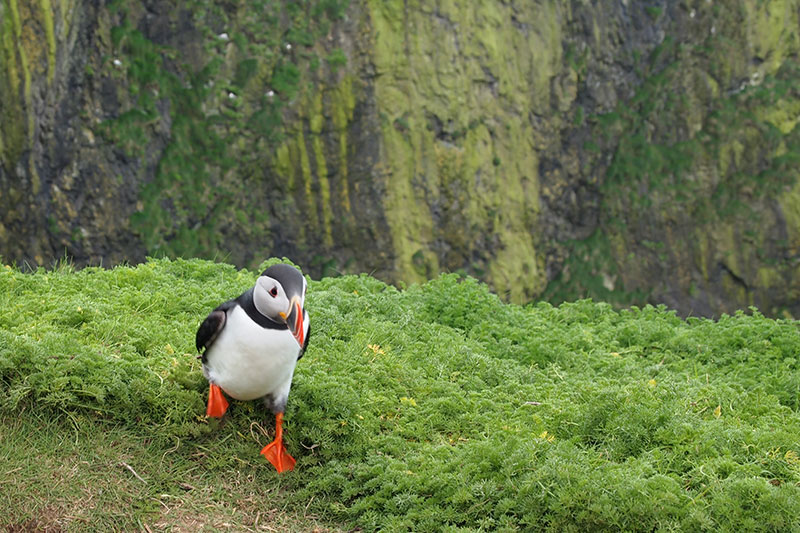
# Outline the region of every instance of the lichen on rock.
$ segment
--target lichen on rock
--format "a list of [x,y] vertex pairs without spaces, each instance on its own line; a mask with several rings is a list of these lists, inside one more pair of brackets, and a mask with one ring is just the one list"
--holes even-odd
[[247,0],[234,5],[213,0],[90,3],[83,0],[0,0],[0,90],[11,97],[0,99],[0,252],[5,260],[42,264],[67,254],[81,264],[136,262],[149,255],[218,257],[251,268],[268,255],[288,255],[314,276],[365,270],[392,282],[420,282],[444,270],[477,276],[510,301],[594,297],[620,304],[666,303],[683,313],[714,315],[754,304],[773,315],[800,313],[795,261],[800,241],[797,183],[800,137],[798,0],[736,0],[728,5],[697,0],[653,6],[635,2],[579,2],[552,0],[530,4],[452,0],[433,3],[392,0]]

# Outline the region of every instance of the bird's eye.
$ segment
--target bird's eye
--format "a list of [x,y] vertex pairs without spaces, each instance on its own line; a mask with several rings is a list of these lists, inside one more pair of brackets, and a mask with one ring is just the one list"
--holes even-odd
[[270,289],[269,293],[273,298],[277,297],[278,293],[278,291],[277,287],[272,287],[274,288]]

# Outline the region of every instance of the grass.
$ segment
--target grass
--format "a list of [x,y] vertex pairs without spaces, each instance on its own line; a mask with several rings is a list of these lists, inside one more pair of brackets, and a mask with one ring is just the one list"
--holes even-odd
[[221,446],[185,441],[175,437],[171,445],[141,429],[100,422],[89,417],[24,412],[19,415],[4,415],[0,421],[0,455],[3,461],[0,502],[4,515],[0,525],[12,531],[52,531],[65,530],[110,531],[114,530],[191,531],[232,529],[239,531],[338,531],[319,522],[312,514],[288,512],[279,479],[258,479],[255,473],[261,465],[254,462],[246,469],[208,469],[206,465],[218,461],[217,453],[240,453],[251,441],[229,436]]
[[620,311],[593,301],[523,307],[503,304],[479,282],[450,275],[402,291],[364,275],[310,282],[308,300],[314,329],[309,350],[298,366],[287,413],[287,446],[298,462],[296,471],[279,476],[257,455],[273,431],[266,412],[255,403],[233,402],[229,417],[219,422],[203,418],[205,384],[192,346],[195,327],[212,306],[241,292],[254,281],[256,273],[202,260],[152,260],[136,267],[74,270],[68,266],[27,274],[0,266],[0,399],[3,515],[1,525],[20,527],[42,520],[68,529],[208,529],[294,530],[361,528],[368,531],[591,530],[792,531],[800,524],[800,373],[797,362],[800,338],[795,321],[767,319],[754,310],[714,321],[678,318],[668,310],[650,307]]

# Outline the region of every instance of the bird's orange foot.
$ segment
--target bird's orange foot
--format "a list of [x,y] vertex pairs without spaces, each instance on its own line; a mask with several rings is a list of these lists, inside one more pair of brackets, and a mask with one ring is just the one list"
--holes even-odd
[[229,405],[220,388],[220,387],[214,384],[210,384],[209,393],[209,397],[207,407],[207,416],[219,418],[224,415]]
[[286,450],[282,440],[275,440],[263,448],[260,453],[271,463],[275,466],[276,470],[280,473],[293,470],[295,465],[296,461]]
[[283,412],[276,414],[276,432],[274,441],[264,447],[260,453],[273,464],[279,473],[293,470],[296,462],[294,458],[286,452],[282,437],[283,431],[282,427],[283,419]]

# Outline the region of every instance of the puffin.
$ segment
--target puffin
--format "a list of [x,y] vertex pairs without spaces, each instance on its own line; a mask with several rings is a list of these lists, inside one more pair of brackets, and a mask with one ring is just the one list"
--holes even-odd
[[310,327],[309,315],[304,307],[307,282],[300,270],[287,264],[276,264],[266,269],[256,280],[255,285],[236,298],[223,303],[212,310],[199,327],[196,334],[196,346],[201,355],[204,376],[209,381],[209,394],[206,414],[210,417],[223,417],[229,405],[224,394],[238,400],[247,401],[262,398],[275,417],[275,439],[260,451],[280,473],[294,469],[295,459],[286,451],[283,441],[283,417],[296,365],[308,346]]

